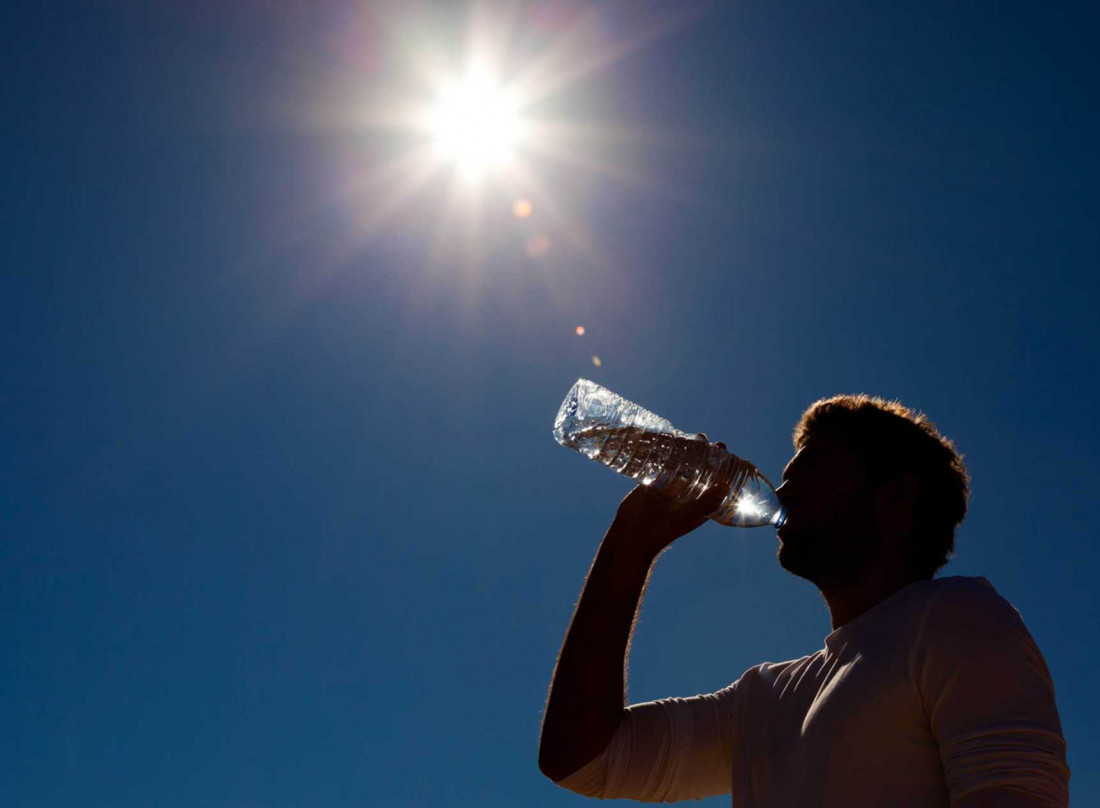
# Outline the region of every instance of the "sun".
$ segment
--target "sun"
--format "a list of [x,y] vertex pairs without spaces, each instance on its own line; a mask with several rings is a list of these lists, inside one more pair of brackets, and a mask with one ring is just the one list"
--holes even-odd
[[439,88],[435,105],[429,115],[429,128],[438,156],[468,174],[479,175],[488,169],[509,164],[520,138],[522,123],[518,115],[517,101],[513,94],[504,89],[489,71],[483,68],[474,68],[462,78],[445,83]]
[[[352,30],[373,32],[365,43],[351,35],[349,54],[358,54],[361,44],[371,56],[363,70],[346,70],[344,55],[334,68],[331,84],[310,82],[310,103],[302,113],[308,124],[353,135],[332,152],[338,162],[336,198],[354,209],[354,225],[340,251],[354,251],[389,228],[400,217],[416,220],[436,209],[439,217],[427,244],[427,267],[461,262],[471,279],[479,278],[495,236],[482,228],[489,217],[510,209],[514,214],[511,231],[527,258],[549,266],[548,255],[560,261],[570,254],[597,265],[606,265],[611,256],[568,201],[558,196],[578,177],[596,177],[648,193],[680,194],[644,167],[628,161],[630,146],[651,137],[645,128],[606,120],[577,120],[569,92],[581,82],[695,18],[695,13],[663,12],[612,25],[600,7],[559,14],[527,13],[516,5],[515,13],[501,14],[499,3],[470,0],[464,35],[454,36],[459,27],[397,10],[411,4],[357,3]],[[584,95],[575,105],[584,110],[589,103]],[[667,133],[652,133],[655,139],[667,140]]]

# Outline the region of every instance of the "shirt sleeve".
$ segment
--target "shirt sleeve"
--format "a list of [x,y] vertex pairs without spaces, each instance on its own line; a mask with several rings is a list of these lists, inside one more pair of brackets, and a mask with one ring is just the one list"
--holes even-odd
[[577,793],[602,799],[626,798],[647,802],[670,802],[728,794],[731,790],[732,733],[735,684],[716,693],[636,704],[629,707],[615,734],[602,754],[558,784]]
[[1015,608],[998,595],[983,578],[973,583],[943,586],[929,607],[916,647],[915,674],[932,733],[938,743],[952,803],[968,793],[995,786],[1020,790],[1051,806],[1068,806],[1069,769],[1066,764],[1066,748],[1056,707],[1053,683],[1043,657]]

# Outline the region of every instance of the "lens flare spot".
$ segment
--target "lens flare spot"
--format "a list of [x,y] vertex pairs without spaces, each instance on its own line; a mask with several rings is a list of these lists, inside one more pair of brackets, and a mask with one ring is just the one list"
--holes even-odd
[[586,331],[583,325],[579,325],[575,327],[575,332],[577,336],[583,336]]
[[516,218],[524,219],[530,216],[533,211],[532,203],[526,199],[518,199],[513,206],[513,212]]
[[536,235],[527,242],[526,249],[527,254],[533,258],[539,258],[547,254],[550,248],[550,239],[544,235]]
[[599,356],[593,354],[592,358],[592,362],[594,366],[599,367],[602,365],[602,361]]

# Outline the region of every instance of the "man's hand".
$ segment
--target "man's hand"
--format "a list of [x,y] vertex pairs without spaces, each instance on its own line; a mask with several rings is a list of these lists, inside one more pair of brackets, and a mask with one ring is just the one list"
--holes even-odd
[[[703,492],[698,498],[688,501],[674,501],[643,485],[636,486],[621,503],[609,532],[624,537],[634,549],[653,559],[677,539],[701,526],[719,508],[729,492],[729,485],[720,480]],[[725,449],[724,443],[716,443],[721,447]],[[706,440],[706,435],[700,435],[701,439]]]
[[698,528],[718,509],[729,492],[713,486],[705,491],[698,499],[685,502],[671,500],[643,485],[637,485],[620,504],[611,530],[628,537],[630,542],[654,557],[677,539]]

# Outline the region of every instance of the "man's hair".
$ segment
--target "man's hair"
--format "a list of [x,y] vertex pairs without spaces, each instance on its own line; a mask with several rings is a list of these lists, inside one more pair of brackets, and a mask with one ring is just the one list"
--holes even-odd
[[886,481],[901,473],[910,472],[920,481],[916,509],[917,544],[913,549],[913,562],[919,575],[930,577],[945,564],[954,550],[954,530],[966,514],[970,479],[962,458],[951,441],[939,433],[934,424],[921,413],[910,410],[899,402],[859,394],[835,396],[817,401],[808,408],[794,429],[793,439],[795,450],[801,449],[813,434],[834,433],[866,461],[871,484]]

